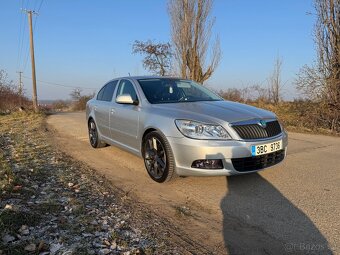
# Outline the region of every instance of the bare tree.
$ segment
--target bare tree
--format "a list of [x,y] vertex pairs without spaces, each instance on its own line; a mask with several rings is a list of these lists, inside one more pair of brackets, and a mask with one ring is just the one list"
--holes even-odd
[[140,41],[136,40],[133,45],[133,53],[139,53],[143,55],[146,55],[143,60],[143,64],[144,68],[148,69],[154,73],[159,75],[164,76],[169,73],[171,65],[171,55],[172,57],[171,47],[170,43],[160,43],[156,44],[149,40],[145,42]]
[[325,94],[325,91],[326,85],[324,76],[321,71],[317,65],[318,64],[315,64],[311,66],[305,65],[301,68],[298,74],[298,76],[295,82],[297,89],[301,92],[309,99],[314,101],[318,101],[322,100]]
[[70,95],[72,99],[72,100],[76,101],[80,99],[82,96],[82,90],[80,88],[77,88],[73,89],[71,93],[70,94]]
[[340,131],[340,0],[315,0],[315,7],[317,18],[314,33],[315,42],[317,47],[317,62],[312,66],[305,66],[301,68],[296,81],[297,88],[310,98],[310,99],[319,101],[320,109],[320,119],[328,124],[328,127],[333,131]]
[[243,94],[244,91],[242,89],[234,88],[228,88],[225,90],[220,90],[218,93],[220,96],[227,100],[239,102],[245,102],[246,100],[246,99]]
[[256,101],[267,102],[265,103],[270,102],[270,92],[267,88],[262,86],[259,84],[255,84],[251,86],[250,85],[249,89],[251,92],[251,96],[248,100]]
[[242,88],[229,88],[225,90],[220,90],[218,93],[220,96],[227,100],[242,102],[265,102],[265,103],[269,101],[269,98],[268,89],[258,84],[254,84],[254,85],[247,86]]
[[73,101],[71,106],[72,110],[80,111],[86,109],[86,105],[87,101],[88,101],[94,97],[94,93],[85,95],[82,94],[82,90],[79,88],[74,88],[70,94],[70,95]]
[[[218,36],[212,46],[210,45],[211,31],[214,24],[215,18],[210,19],[210,15],[212,8],[213,0],[169,0],[168,10],[171,21],[171,26],[172,40],[175,50],[175,56],[181,76],[184,78],[189,78],[202,84],[205,80],[209,79],[217,67],[221,58],[220,42]],[[209,64],[206,64],[206,58],[209,49],[211,57]]]
[[283,85],[282,82],[281,78],[282,68],[282,58],[278,56],[277,57],[275,60],[273,72],[269,78],[269,97],[271,101],[275,104],[278,104],[281,99],[281,93]]
[[340,75],[340,0],[315,0],[315,7],[317,14],[318,19],[315,28],[315,37],[317,45],[318,51],[318,58],[320,67],[326,78],[331,79],[339,79]]

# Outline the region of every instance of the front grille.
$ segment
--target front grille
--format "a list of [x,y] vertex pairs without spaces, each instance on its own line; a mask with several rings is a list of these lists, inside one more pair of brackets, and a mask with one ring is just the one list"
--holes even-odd
[[269,121],[271,122],[267,122],[267,124],[266,128],[264,128],[257,124],[236,125],[231,126],[234,128],[234,129],[242,139],[254,139],[269,138],[277,135],[281,133],[281,129],[280,125],[278,121]]
[[237,158],[231,159],[233,164],[233,166],[237,171],[242,172],[253,171],[258,170],[275,165],[283,160],[285,155],[285,150],[283,149],[278,151],[271,153],[263,155],[250,157],[242,158]]

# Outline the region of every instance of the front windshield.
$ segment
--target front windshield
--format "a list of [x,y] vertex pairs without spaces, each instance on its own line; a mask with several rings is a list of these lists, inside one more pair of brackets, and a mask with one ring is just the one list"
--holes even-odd
[[152,104],[171,103],[186,102],[209,101],[218,101],[222,100],[221,98],[209,90],[198,84],[188,80],[165,78],[159,79],[156,78],[152,79],[139,79],[138,81],[148,101]]

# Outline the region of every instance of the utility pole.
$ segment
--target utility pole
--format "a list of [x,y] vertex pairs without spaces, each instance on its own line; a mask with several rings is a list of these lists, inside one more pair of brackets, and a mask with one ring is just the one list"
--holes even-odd
[[18,75],[19,73],[19,78],[18,93],[21,97],[22,96],[23,88],[22,77],[22,73],[24,72],[20,71],[17,71]]
[[38,104],[37,99],[36,77],[35,66],[34,47],[33,35],[32,20],[32,14],[38,15],[37,14],[35,11],[27,10],[23,10],[28,14],[28,18],[30,37],[30,46],[31,58],[32,74],[33,92],[33,99],[32,97],[33,103],[33,108],[36,113],[39,112]]
[[22,74],[23,72],[21,71],[16,72],[19,74],[19,79],[18,92],[20,99],[19,98],[20,102],[20,108],[22,105],[22,101],[23,89],[22,78]]

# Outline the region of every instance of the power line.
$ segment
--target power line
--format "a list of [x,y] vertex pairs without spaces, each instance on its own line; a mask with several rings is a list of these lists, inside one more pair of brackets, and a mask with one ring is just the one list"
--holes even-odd
[[24,58],[23,66],[22,70],[25,71],[26,69],[27,64],[29,55],[29,47],[27,44],[26,50],[26,54]]
[[29,0],[27,0],[25,9],[28,9],[29,5]]
[[[22,50],[23,46],[23,42],[24,30],[26,27],[27,26],[23,26],[24,16],[22,12],[20,12],[20,20],[19,31],[18,44],[17,61],[17,69],[20,69],[19,63],[20,64]],[[21,9],[23,9],[24,0],[21,0]]]
[[38,12],[39,12],[41,8],[44,1],[45,0],[41,0],[39,7],[37,11]]
[[[24,61],[23,61],[26,50],[28,54],[28,33],[26,32],[27,28],[25,24],[25,17],[24,13],[21,12],[21,16],[19,40],[18,58],[17,65],[17,69],[18,69],[22,70]],[[27,8],[29,5],[29,0],[27,0],[26,5],[25,4],[25,0],[22,0],[21,5],[21,10],[27,9]]]
[[[17,69],[23,70],[23,68],[25,60],[25,53],[27,52],[27,56],[26,58],[28,58],[28,49],[29,51],[28,42],[28,31],[26,35],[26,31],[27,27],[26,26],[23,26],[21,42],[20,53],[19,64],[19,68]],[[26,5],[24,7],[24,4],[25,0],[22,0],[22,6],[21,10],[28,9],[29,5],[29,0],[26,1]],[[24,25],[24,20],[25,16],[22,12],[22,18],[23,22],[22,24]],[[24,45],[26,41],[26,46],[24,50]]]
[[[22,46],[23,50],[21,54],[22,61],[22,65],[21,70],[24,71],[25,71],[28,59],[29,53],[29,41],[28,37],[29,31],[27,33],[27,40],[25,40],[26,38],[26,25],[24,28],[23,42]],[[23,13],[23,10],[28,10],[29,8],[29,0],[27,0],[25,8],[22,8],[21,10]],[[24,42],[26,42],[25,48],[24,50],[23,44],[24,46]]]
[[[90,87],[74,86],[66,85],[58,83],[51,82],[39,80],[37,80],[38,82],[50,85],[62,87],[73,88],[88,89],[92,90],[95,89],[95,90],[99,88]],[[26,79],[31,79],[31,77],[23,76],[22,77]]]
[[35,10],[38,0],[36,0],[34,3],[32,10]]

